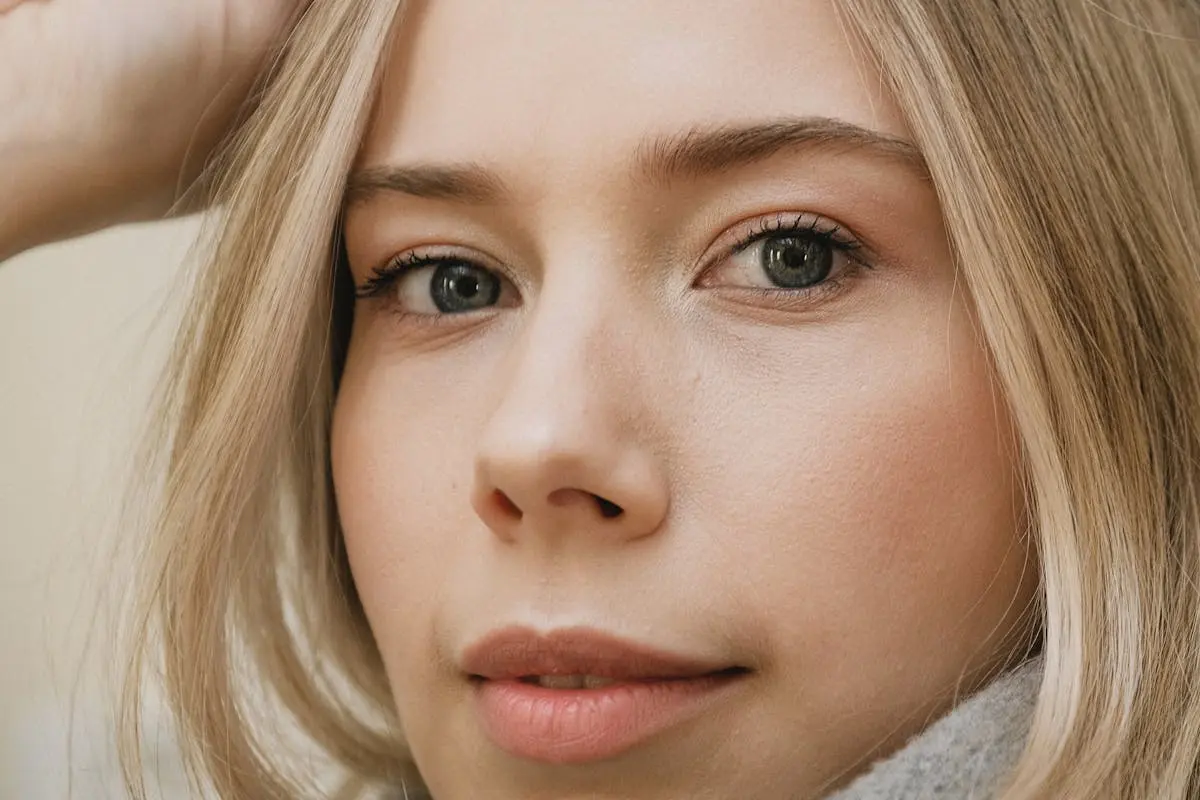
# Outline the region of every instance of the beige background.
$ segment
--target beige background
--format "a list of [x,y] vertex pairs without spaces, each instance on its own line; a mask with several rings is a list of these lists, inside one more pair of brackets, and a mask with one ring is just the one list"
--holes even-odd
[[[71,772],[71,798],[119,798],[113,779],[106,699],[102,691],[104,667],[113,661],[103,646],[112,642],[111,623],[102,610],[93,625],[98,598],[122,573],[110,564],[115,504],[121,491],[133,433],[144,419],[148,394],[174,318],[169,298],[198,222],[192,220],[122,228],[30,252],[0,265],[0,544],[0,798],[65,798]],[[67,733],[73,719],[75,747],[68,760]],[[90,628],[97,646],[84,653],[83,642]]]

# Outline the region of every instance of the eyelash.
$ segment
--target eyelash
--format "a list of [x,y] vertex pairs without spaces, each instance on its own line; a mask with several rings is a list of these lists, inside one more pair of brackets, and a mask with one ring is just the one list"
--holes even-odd
[[[755,221],[753,229],[725,248],[722,258],[738,255],[763,240],[790,235],[805,235],[826,245],[856,267],[870,267],[864,259],[854,256],[854,252],[862,248],[862,242],[843,231],[842,226],[811,214],[780,213],[772,217],[764,217]],[[381,297],[400,280],[409,274],[424,267],[457,264],[468,265],[491,272],[497,272],[468,258],[411,251],[393,257],[373,271],[372,275],[356,291],[356,297],[361,300]],[[742,290],[762,294],[810,295],[817,292],[836,291],[841,287],[839,278],[831,276],[815,286],[795,289],[781,288],[743,287]],[[417,315],[398,312],[402,316],[417,316],[438,319],[462,314]]]
[[471,264],[481,269],[489,269],[463,258],[422,254],[418,250],[392,257],[382,266],[374,270],[372,276],[356,290],[356,298],[367,299],[378,297],[394,286],[395,283],[410,273],[427,266],[439,266],[447,264]]

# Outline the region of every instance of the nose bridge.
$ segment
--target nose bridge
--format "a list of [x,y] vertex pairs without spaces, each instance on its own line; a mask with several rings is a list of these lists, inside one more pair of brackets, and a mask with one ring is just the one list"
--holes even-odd
[[495,533],[510,541],[570,536],[585,530],[609,529],[617,538],[637,538],[658,529],[667,507],[666,479],[652,442],[647,439],[638,366],[639,356],[634,315],[620,312],[619,291],[593,276],[544,282],[540,295],[528,304],[520,337],[515,338],[501,383],[478,447],[473,502],[478,514]]
[[634,354],[621,354],[629,343],[609,316],[612,310],[605,307],[598,288],[583,281],[547,286],[533,308],[518,344],[509,355],[508,371],[485,435],[494,452],[484,454],[494,458],[528,458],[554,465],[559,473],[572,468],[572,462],[599,457],[598,438],[617,436],[634,410],[627,407],[636,403],[635,388],[620,384]]
[[524,402],[547,403],[564,415],[563,424],[572,416],[599,422],[595,415],[603,410],[623,418],[628,411],[621,406],[636,403],[634,387],[622,385],[628,368],[637,356],[630,346],[633,321],[628,314],[622,315],[612,289],[597,284],[581,282],[573,286],[549,287],[540,300],[529,325],[521,353],[516,354],[514,396],[509,399],[517,406]]
[[[547,234],[543,242],[541,285],[531,304],[520,344],[511,354],[511,376],[504,401],[518,413],[523,402],[553,403],[564,414],[597,406],[614,399],[625,402],[608,403],[609,410],[618,413],[637,400],[632,386],[622,386],[640,355],[635,345],[639,320],[648,324],[652,315],[636,313],[640,287],[637,270],[630,268],[641,256],[612,206],[611,185],[601,178],[587,188],[597,197],[593,207],[554,210],[544,206],[556,203],[569,204],[578,185],[569,196],[554,194],[542,199]],[[561,169],[575,173],[579,168],[571,161]]]

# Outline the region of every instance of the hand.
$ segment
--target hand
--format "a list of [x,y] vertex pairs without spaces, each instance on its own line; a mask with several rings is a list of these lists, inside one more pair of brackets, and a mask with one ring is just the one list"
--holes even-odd
[[0,174],[40,163],[41,180],[29,179],[28,184],[52,196],[49,218],[58,217],[57,229],[39,237],[70,235],[117,222],[161,217],[195,180],[208,157],[243,109],[249,91],[270,50],[288,31],[308,0],[0,0],[0,103],[15,130],[0,130],[0,143],[10,149],[0,152]]

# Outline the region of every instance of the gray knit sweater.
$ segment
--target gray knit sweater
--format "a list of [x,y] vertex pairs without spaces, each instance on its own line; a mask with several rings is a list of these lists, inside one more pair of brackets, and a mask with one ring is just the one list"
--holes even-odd
[[961,703],[944,717],[926,729],[893,755],[878,762],[844,789],[831,795],[827,800],[986,800],[992,798],[1023,750],[1042,673],[1042,661],[1037,659],[998,679]]

